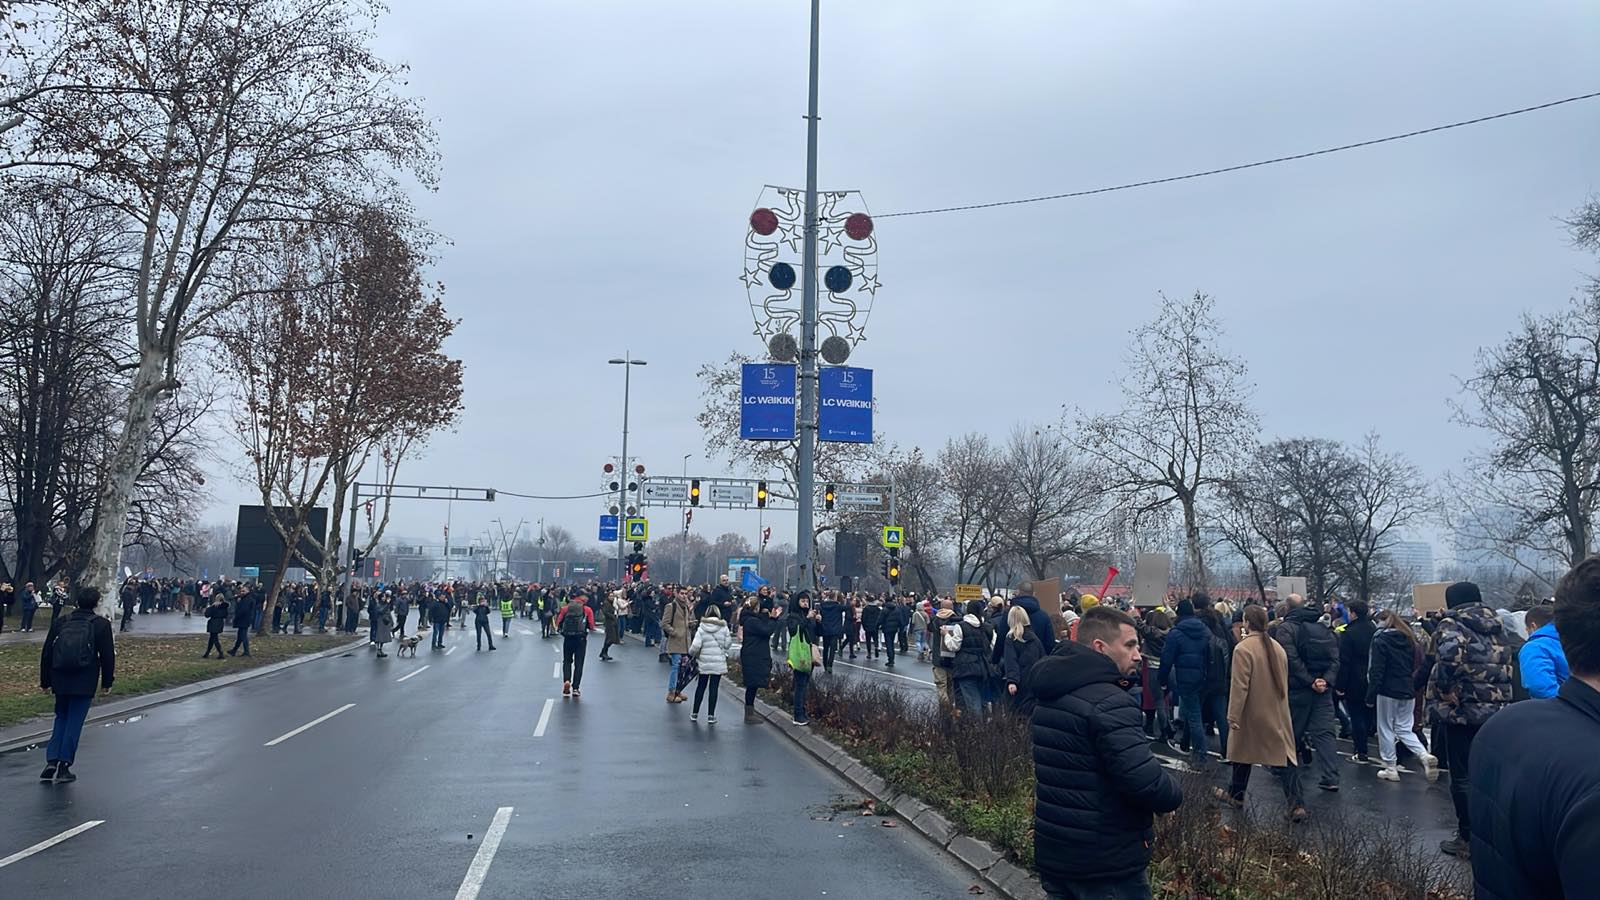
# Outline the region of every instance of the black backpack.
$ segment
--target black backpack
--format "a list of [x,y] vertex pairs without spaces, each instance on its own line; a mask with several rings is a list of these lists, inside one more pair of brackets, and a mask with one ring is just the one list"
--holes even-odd
[[1336,640],[1331,630],[1317,622],[1301,622],[1295,630],[1295,643],[1301,659],[1312,678],[1323,677],[1333,664],[1338,652]]
[[95,638],[95,618],[71,616],[63,622],[52,649],[51,663],[54,670],[73,672],[94,668],[97,657]]
[[1232,648],[1227,641],[1208,630],[1208,651],[1206,684],[1210,689],[1227,688],[1229,675],[1228,668]]
[[587,633],[587,626],[585,608],[583,604],[577,601],[572,601],[566,608],[565,614],[562,620],[560,631],[565,636],[581,636]]

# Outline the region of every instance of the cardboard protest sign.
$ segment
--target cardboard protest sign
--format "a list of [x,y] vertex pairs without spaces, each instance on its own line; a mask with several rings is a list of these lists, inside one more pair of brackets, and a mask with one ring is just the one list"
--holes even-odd
[[1438,582],[1413,585],[1413,601],[1415,610],[1420,614],[1432,611],[1443,611],[1446,607],[1445,593],[1447,588],[1454,582]]
[[1296,576],[1278,575],[1276,581],[1276,591],[1278,600],[1286,601],[1291,593],[1298,594],[1303,597],[1307,597],[1307,578],[1303,576]]
[[1134,574],[1133,603],[1140,607],[1154,607],[1162,605],[1165,601],[1170,582],[1172,559],[1171,554],[1159,553],[1142,553],[1137,556]]

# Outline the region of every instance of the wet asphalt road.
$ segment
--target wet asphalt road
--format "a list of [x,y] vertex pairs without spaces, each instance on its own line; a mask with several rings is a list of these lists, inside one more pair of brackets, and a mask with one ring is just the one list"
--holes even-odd
[[[1369,750],[1373,762],[1366,765],[1353,761],[1353,743],[1340,739],[1341,783],[1338,793],[1325,792],[1316,787],[1315,767],[1302,771],[1302,787],[1311,814],[1340,812],[1361,819],[1406,822],[1429,849],[1454,835],[1456,821],[1448,787],[1448,776],[1442,774],[1436,784],[1427,784],[1419,765],[1402,763],[1402,780],[1395,784],[1378,779],[1377,743],[1374,737]],[[908,696],[934,696],[931,664],[917,661],[914,648],[909,656],[897,653],[895,669],[886,669],[883,658],[869,659],[863,651],[853,661],[842,651],[835,661],[834,678],[872,680],[890,684]],[[1284,810],[1283,794],[1268,770],[1258,767],[1253,771],[1246,799],[1252,811],[1272,816]],[[1166,766],[1186,770],[1186,756],[1158,741],[1151,744]],[[1219,786],[1228,780],[1230,767],[1214,766]],[[1211,755],[1217,762],[1221,760],[1213,737]]]
[[[594,660],[599,638],[591,638],[582,700],[560,697],[558,639],[542,640],[518,620],[497,652],[475,652],[471,636],[452,629],[448,654],[421,646],[416,659],[374,659],[366,648],[85,729],[73,785],[40,785],[41,750],[0,754],[0,897],[245,898],[446,898],[459,896],[499,809],[510,807],[500,844],[480,884],[483,900],[535,897],[950,898],[966,896],[971,876],[904,828],[879,828],[876,819],[826,813],[849,789],[768,726],[743,726],[740,706],[724,695],[719,725],[690,724],[688,704],[665,705],[664,666],[633,638],[610,664]],[[102,823],[8,865],[3,858],[91,821]],[[553,700],[543,735],[534,736],[547,700]],[[284,735],[340,709],[344,710],[290,737]]]

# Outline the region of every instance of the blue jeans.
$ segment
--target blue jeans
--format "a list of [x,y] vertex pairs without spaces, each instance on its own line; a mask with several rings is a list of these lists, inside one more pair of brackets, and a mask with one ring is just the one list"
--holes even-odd
[[1087,881],[1061,881],[1042,876],[1041,883],[1048,897],[1054,900],[1149,900],[1152,896],[1147,875],[1143,870],[1137,873],[1119,878]]
[[794,720],[799,723],[808,721],[806,710],[806,694],[811,674],[810,672],[793,671],[794,695]]
[[432,622],[433,631],[431,643],[431,647],[443,649],[444,645],[445,622],[436,620]]
[[55,695],[55,715],[52,735],[47,746],[47,762],[56,761],[73,764],[82,731],[93,700],[92,696],[69,696]]
[[669,656],[668,684],[667,689],[669,693],[676,693],[681,661],[683,654],[675,653],[671,653]]

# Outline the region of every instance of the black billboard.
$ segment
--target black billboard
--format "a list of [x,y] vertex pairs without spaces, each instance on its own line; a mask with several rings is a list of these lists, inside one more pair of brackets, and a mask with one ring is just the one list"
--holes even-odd
[[871,574],[869,557],[872,547],[871,539],[867,535],[843,532],[838,532],[835,536],[835,566],[832,572],[840,577],[864,577]]
[[[264,569],[275,569],[282,561],[285,545],[279,533],[268,520],[265,506],[257,505],[240,505],[238,515],[233,565],[237,567],[260,567]],[[325,542],[328,528],[328,508],[315,506],[308,513],[306,531],[320,542]],[[321,568],[322,554],[308,538],[302,537],[299,548],[300,555],[306,562],[291,556],[288,567],[306,566],[311,569]],[[277,507],[279,521],[288,519],[294,514],[288,508]]]

